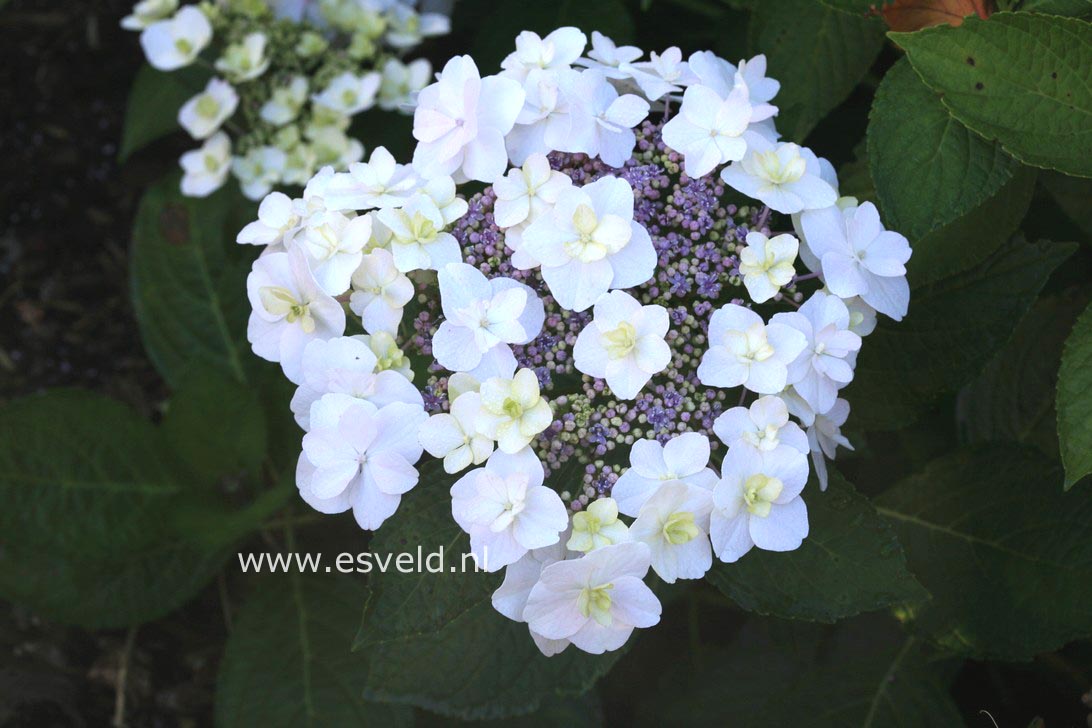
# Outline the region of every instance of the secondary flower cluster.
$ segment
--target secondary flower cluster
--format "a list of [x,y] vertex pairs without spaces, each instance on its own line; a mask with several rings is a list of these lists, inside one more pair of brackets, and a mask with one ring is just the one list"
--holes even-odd
[[221,187],[233,172],[246,196],[258,201],[278,185],[305,185],[318,169],[329,166],[342,170],[363,157],[363,145],[346,135],[352,117],[377,105],[384,110],[412,113],[415,94],[428,83],[433,71],[425,58],[405,63],[401,56],[428,36],[447,33],[450,23],[445,15],[417,12],[410,0],[217,0],[178,7],[178,0],[141,0],[121,23],[124,28],[141,31],[140,41],[150,65],[167,72],[195,64],[209,68],[211,78],[178,110],[178,124],[203,146],[181,156],[183,194],[203,198]]
[[[527,623],[533,641],[549,656],[571,645],[594,654],[619,648],[631,633],[659,621],[660,603],[644,582],[650,569],[666,582],[703,577],[716,559],[731,564],[755,548],[784,552],[798,548],[810,530],[803,494],[812,462],[821,489],[837,447],[851,447],[840,430],[850,411],[839,392],[852,380],[858,351],[880,313],[898,321],[908,309],[907,240],[882,227],[875,206],[840,196],[834,169],[807,149],[780,139],[773,122],[778,83],[766,77],[762,55],[735,65],[704,51],[684,59],[677,47],[649,57],[593,32],[591,42],[576,28],[560,28],[544,38],[524,31],[497,75],[482,77],[471,57],[455,57],[418,97],[413,164],[399,164],[382,148],[344,173],[324,168],[297,201],[272,193],[238,241],[265,246],[248,281],[252,347],[299,385],[291,407],[305,433],[296,481],[303,499],[325,514],[351,511],[363,529],[379,528],[419,479],[418,462],[426,451],[456,480],[450,489],[452,514],[484,569],[506,572],[492,603],[505,617]],[[485,190],[468,198],[457,195],[458,183],[486,182]]]

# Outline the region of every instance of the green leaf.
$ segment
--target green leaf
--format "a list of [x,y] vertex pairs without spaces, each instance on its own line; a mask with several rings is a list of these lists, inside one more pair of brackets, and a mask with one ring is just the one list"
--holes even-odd
[[847,13],[862,15],[868,14],[874,6],[879,6],[884,4],[887,0],[819,0],[825,5],[831,8]]
[[833,9],[814,0],[781,0],[761,3],[755,7],[750,27],[750,45],[753,52],[767,54],[768,74],[781,82],[781,89],[773,102],[781,110],[776,118],[779,130],[790,140],[801,142],[820,119],[846,99],[871,66],[883,44],[882,24],[877,18],[857,17]]
[[[21,603],[50,618],[93,628],[118,627],[154,619],[177,608],[204,586],[223,563],[229,545],[250,524],[224,517],[223,511],[188,499],[184,485],[175,479],[171,452],[159,430],[121,404],[103,396],[76,390],[58,390],[12,402],[0,410],[0,494],[6,506],[0,512],[0,530],[4,535],[4,548],[0,550],[0,590],[6,599]],[[182,527],[177,519],[182,512],[203,514],[199,521],[208,533]]]
[[359,607],[368,592],[357,577],[346,575],[318,575],[293,572],[264,578],[247,600],[228,639],[218,676],[215,709],[216,725],[222,728],[260,726],[413,726],[413,715],[408,708],[364,702],[360,689],[369,669],[363,656],[350,651],[351,640],[359,619]]
[[179,193],[174,175],[159,182],[145,194],[135,218],[131,254],[131,283],[133,303],[147,354],[163,377],[173,386],[179,386],[187,366],[213,367],[242,382],[246,379],[244,364],[251,356],[246,339],[246,321],[249,310],[245,282],[254,252],[234,243],[236,233],[254,212],[253,205],[245,202],[231,184],[205,199],[186,198]]
[[185,465],[205,481],[211,483],[221,476],[230,476],[257,471],[266,454],[266,428],[265,415],[257,392],[251,387],[239,382],[215,368],[197,367],[185,372],[171,400],[163,426],[166,436]]
[[768,728],[772,726],[806,726],[810,728],[931,728],[963,725],[957,707],[924,658],[919,641],[904,635],[888,616],[872,615],[825,627],[797,622],[750,619],[727,649],[707,647],[674,662],[651,694],[646,695],[637,712],[640,726],[662,725],[662,717],[669,714],[678,725],[725,726],[725,710],[730,710],[732,728]]
[[180,107],[189,99],[203,90],[210,76],[209,70],[196,64],[170,72],[159,71],[146,64],[139,69],[130,92],[119,151],[119,161],[124,162],[135,152],[156,140],[180,129],[177,119]]
[[1071,640],[1092,634],[1092,612],[1087,608],[1092,598],[1092,490],[1063,493],[1057,488],[1058,466],[1034,450],[1010,445],[957,451],[930,463],[922,473],[905,479],[876,499],[877,511],[890,520],[906,550],[910,567],[932,595],[932,599],[911,614],[915,627],[949,651],[977,657],[1019,661],[1056,648]]
[[877,197],[875,188],[870,171],[866,142],[863,138],[854,150],[853,159],[840,167],[838,171],[839,181],[839,190],[842,195],[857,198],[859,202],[870,201],[876,202]]
[[854,378],[845,396],[854,406],[854,422],[863,429],[890,429],[910,422],[942,393],[956,390],[980,372],[995,351],[1005,343],[1052,273],[1076,249],[1073,244],[1041,242],[1033,245],[1015,240],[977,268],[917,289],[912,293],[909,314],[901,323],[883,319],[862,348]]
[[807,502],[810,531],[802,546],[794,552],[778,553],[755,550],[735,564],[715,563],[706,578],[743,609],[765,615],[828,622],[894,605],[927,599],[928,595],[906,569],[905,556],[893,532],[875,512],[868,499],[862,496],[836,471],[831,470],[829,490],[821,493],[813,482]]
[[1092,81],[1087,70],[1092,66],[1092,24],[1077,19],[1031,13],[996,13],[986,21],[971,16],[960,27],[938,26],[911,33],[889,33],[890,37],[906,51],[914,68],[941,99],[955,118],[987,139],[997,139],[1008,152],[1025,163],[1080,176],[1092,176]]
[[474,571],[468,555],[468,539],[451,518],[450,479],[433,467],[422,473],[422,483],[404,498],[399,510],[377,534],[369,549],[379,558],[403,553],[444,554],[424,563],[438,567],[437,573],[399,573],[392,567],[385,573],[372,573],[371,593],[355,648],[366,652],[371,669],[363,690],[367,699],[413,705],[444,714],[467,719],[499,718],[528,713],[557,697],[582,695],[616,662],[622,651],[592,656],[571,647],[560,654],[546,659],[534,645],[526,625],[508,620],[493,609],[490,595],[499,586],[502,575]]
[[1043,173],[1040,178],[1044,186],[1064,213],[1088,236],[1092,236],[1092,205],[1088,203],[1092,198],[1092,180],[1071,177],[1056,173]]
[[1025,0],[1019,5],[1018,10],[1028,12],[1035,12],[1047,14],[1080,17],[1092,16],[1092,0]]
[[1080,317],[1066,341],[1059,372],[1056,406],[1058,414],[1058,435],[1062,459],[1065,470],[1065,488],[1069,489],[1082,478],[1092,472],[1092,305]]
[[887,227],[899,231],[914,242],[930,231],[955,219],[993,195],[1011,177],[1016,164],[996,143],[984,140],[951,117],[938,98],[921,80],[905,59],[901,59],[886,75],[877,92],[872,108],[868,133],[868,157],[877,194]]

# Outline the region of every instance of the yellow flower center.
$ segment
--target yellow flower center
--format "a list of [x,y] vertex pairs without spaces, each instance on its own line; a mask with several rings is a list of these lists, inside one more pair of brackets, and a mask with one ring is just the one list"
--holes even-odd
[[578,600],[578,606],[583,616],[592,618],[602,626],[610,627],[612,620],[610,610],[612,602],[610,592],[615,586],[611,583],[593,587],[585,587],[580,593]]
[[694,513],[683,511],[672,514],[664,523],[662,533],[665,540],[672,545],[679,545],[687,543],[700,535],[701,531],[694,522]]
[[769,515],[774,500],[779,496],[783,489],[783,484],[780,479],[762,474],[756,474],[747,478],[744,484],[744,499],[751,514],[761,517],[765,517]]
[[314,319],[309,310],[309,303],[296,300],[291,291],[283,287],[269,286],[260,289],[260,298],[263,305],[269,313],[285,317],[288,323],[300,323],[305,333],[312,333],[316,326]]
[[635,327],[631,323],[624,321],[617,328],[602,335],[603,344],[611,360],[616,360],[628,356],[636,346],[637,340]]

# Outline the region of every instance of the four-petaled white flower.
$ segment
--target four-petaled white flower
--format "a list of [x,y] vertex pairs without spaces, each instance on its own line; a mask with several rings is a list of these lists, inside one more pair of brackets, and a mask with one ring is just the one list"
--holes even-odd
[[310,271],[304,253],[296,247],[286,252],[271,253],[256,260],[247,281],[248,296],[253,309],[249,319],[247,337],[257,355],[266,360],[280,363],[288,379],[298,385],[302,380],[302,358],[307,344],[316,339],[327,339],[342,336],[346,323],[344,310],[336,300],[322,291]]
[[753,311],[736,304],[727,304],[713,313],[709,325],[709,348],[703,356],[697,371],[699,380],[707,386],[720,387],[744,386],[751,391],[761,394],[775,394],[783,390],[788,382],[788,367],[804,349],[807,343],[805,335],[790,326],[772,321],[765,325],[761,316]]
[[523,31],[515,39],[516,50],[507,56],[501,63],[502,71],[501,75],[513,79],[522,84],[532,70],[537,69],[553,70],[568,69],[583,53],[587,40],[585,34],[575,27],[562,27],[553,31],[543,38],[533,31]]
[[711,515],[710,534],[714,551],[720,560],[730,563],[735,562],[754,547],[772,551],[791,551],[799,547],[809,530],[806,507],[800,494],[808,478],[807,456],[786,444],[769,451],[762,451],[751,448],[731,448],[722,463],[722,476],[713,492],[714,508]]
[[665,339],[670,324],[667,309],[658,305],[642,305],[627,292],[616,290],[603,295],[596,303],[593,310],[593,320],[587,324],[577,337],[573,350],[574,363],[578,370],[593,377],[604,379],[614,395],[623,400],[634,399],[655,373],[663,371],[671,361],[672,353]]
[[670,47],[661,54],[651,52],[649,61],[624,64],[622,70],[628,71],[630,76],[649,100],[654,101],[665,95],[678,93],[684,87],[696,83],[699,79],[690,69],[688,63],[682,60],[682,51],[677,47]]
[[618,649],[626,642],[634,629],[652,627],[660,621],[661,607],[659,601],[643,580],[649,569],[651,556],[647,545],[636,541],[603,547],[577,559],[557,561],[544,568],[528,599],[523,615],[533,633],[550,640],[567,640],[582,650],[594,654]]
[[172,18],[153,22],[144,29],[139,39],[149,64],[160,71],[171,71],[191,64],[212,39],[212,27],[204,13],[194,5],[183,6]]
[[237,235],[237,242],[241,244],[262,245],[270,246],[284,243],[286,237],[297,229],[301,221],[299,210],[291,198],[281,192],[272,192],[263,199],[258,210],[258,219],[247,224]]
[[644,439],[634,442],[630,452],[630,467],[624,471],[612,488],[611,495],[617,502],[620,511],[627,516],[636,517],[647,500],[666,483],[680,482],[711,490],[717,481],[717,475],[708,465],[711,448],[706,435],[694,432],[686,432],[662,444],[655,440]]
[[437,458],[442,458],[445,472],[454,474],[473,464],[477,465],[486,461],[493,452],[494,441],[479,430],[481,407],[480,394],[474,390],[461,393],[451,401],[450,412],[432,415],[422,426],[419,435],[421,443],[427,452]]
[[398,207],[420,188],[421,182],[411,166],[398,164],[386,148],[380,146],[374,148],[367,163],[357,162],[349,165],[348,172],[334,174],[327,184],[324,195],[327,205],[333,209],[350,209],[359,210],[377,208]]
[[574,64],[599,71],[611,79],[624,79],[629,77],[630,73],[626,67],[641,57],[642,52],[639,48],[632,46],[617,46],[613,40],[597,31],[592,31],[592,50],[587,53],[588,57],[577,59]]
[[542,302],[530,287],[509,278],[487,279],[476,267],[463,263],[452,263],[440,270],[438,275],[442,309],[445,317],[432,339],[433,356],[440,365],[452,371],[471,371],[478,367],[484,355],[495,347],[511,344],[526,344],[538,336],[544,321],[544,308]]
[[439,270],[448,264],[461,262],[461,252],[458,242],[450,233],[444,231],[445,223],[443,213],[431,197],[423,193],[417,193],[407,200],[402,208],[383,208],[376,214],[378,219],[392,234],[390,246],[396,267],[403,272],[424,269]]
[[229,79],[238,83],[252,80],[262,75],[269,67],[271,60],[266,54],[267,36],[260,32],[254,32],[246,35],[240,42],[229,45],[215,64],[215,69],[226,75]]
[[219,132],[207,139],[200,149],[190,151],[183,154],[179,161],[184,173],[181,182],[181,190],[184,195],[194,197],[205,197],[221,187],[224,183],[232,167],[231,146],[230,138],[223,132]]
[[724,99],[707,86],[693,85],[686,89],[680,110],[663,128],[663,139],[666,144],[684,155],[684,169],[689,177],[702,177],[723,163],[742,159],[749,147],[744,135],[752,121],[754,110],[748,98],[746,87],[736,86]]
[[481,78],[477,66],[469,56],[456,56],[448,61],[436,82],[420,91],[414,118],[413,136],[419,141],[413,156],[414,167],[426,178],[449,175],[486,182],[491,182],[504,173],[508,161],[503,138],[512,128],[524,101],[524,91],[516,81],[498,76]]
[[571,534],[566,544],[568,549],[575,552],[589,552],[613,544],[629,541],[630,537],[626,524],[618,518],[619,513],[617,503],[613,498],[605,497],[592,502],[583,510],[573,515]]
[[782,323],[799,331],[807,338],[807,344],[797,359],[790,364],[788,381],[813,410],[824,413],[833,406],[838,389],[852,381],[856,355],[861,346],[861,337],[849,330],[850,318],[848,309],[841,299],[817,290],[796,312],[775,314],[770,323]]
[[909,296],[905,264],[910,258],[911,250],[905,236],[884,229],[874,204],[867,202],[844,210],[834,207],[806,211],[801,217],[801,225],[805,232],[812,252],[819,260],[824,281],[831,293],[843,298],[857,296],[878,311],[896,320],[901,320],[908,308]]
[[494,207],[494,220],[496,225],[505,230],[505,244],[513,251],[512,263],[517,269],[528,270],[538,266],[539,262],[528,253],[522,244],[522,233],[536,220],[548,212],[557,201],[561,193],[573,185],[567,174],[552,170],[545,155],[536,153],[528,156],[521,168],[514,168],[494,183],[494,191],[497,197]]
[[519,369],[512,378],[496,377],[484,381],[480,388],[482,410],[480,431],[496,441],[499,450],[511,454],[519,451],[550,425],[553,419],[553,411],[546,399],[541,396],[538,379],[532,369]]
[[821,177],[819,161],[809,149],[787,142],[773,143],[758,137],[752,137],[745,156],[722,170],[721,177],[724,182],[745,195],[758,199],[774,210],[786,214],[832,206],[839,197],[833,186]]
[[584,311],[610,289],[629,288],[648,281],[654,273],[657,257],[647,230],[633,219],[634,192],[628,182],[608,175],[580,188],[572,187],[562,192],[552,210],[532,223],[523,234],[522,245],[528,254],[541,262],[541,274],[557,302],[565,309]]
[[204,91],[188,100],[179,110],[178,119],[180,125],[195,139],[204,140],[219,130],[224,121],[231,117],[237,107],[239,98],[232,85],[218,78],[212,78],[208,83]]
[[322,92],[312,98],[315,104],[338,113],[351,116],[366,110],[374,105],[381,80],[379,72],[370,72],[359,75],[346,71],[333,78]]
[[669,482],[664,484],[645,502],[630,529],[631,539],[647,544],[650,550],[652,568],[666,583],[673,583],[678,579],[697,579],[703,577],[712,565],[712,550],[708,536],[710,513],[713,506],[712,491],[706,488],[681,482]]
[[569,522],[564,503],[554,490],[543,485],[544,471],[540,461],[529,447],[512,454],[499,452],[490,457],[485,467],[470,471],[451,486],[452,513],[456,522],[470,535],[471,551],[479,567],[491,572],[518,561],[530,550],[556,544]]
[[294,242],[306,252],[312,273],[322,289],[330,295],[340,295],[349,288],[352,275],[361,264],[364,248],[371,238],[373,221],[370,213],[351,218],[339,212],[327,212],[319,216],[312,216],[303,230],[295,237]]
[[581,152],[593,157],[598,156],[607,164],[613,167],[622,167],[630,157],[636,144],[636,136],[632,129],[647,117],[650,107],[647,100],[632,94],[620,95],[601,72],[594,70],[587,70],[577,76],[573,84],[571,103],[571,132],[563,151]]
[[[517,561],[506,567],[503,582],[492,595],[492,604],[497,611],[513,621],[526,622],[523,615],[527,602],[534,587],[539,581],[542,571],[546,566],[562,560],[571,555],[564,546],[568,536],[563,531],[558,542],[550,546],[531,550]],[[544,655],[551,656],[562,651],[570,644],[568,640],[548,640],[532,632],[532,637]]]
[[571,112],[573,108],[574,85],[580,74],[571,69],[549,70],[535,68],[530,71],[523,83],[525,98],[524,104],[516,118],[515,126],[504,138],[512,164],[521,165],[532,154],[545,154],[568,145],[572,124]]
[[768,395],[759,398],[748,407],[739,406],[726,410],[714,421],[713,429],[718,438],[731,448],[740,447],[750,447],[760,451],[770,451],[784,444],[806,454],[809,448],[807,436],[798,424],[789,420],[789,410],[784,400],[777,396]]
[[121,20],[120,25],[124,30],[142,30],[155,22],[165,19],[174,13],[178,7],[178,0],[141,0],[133,6],[132,12]]
[[779,292],[780,288],[789,284],[795,275],[794,263],[799,249],[799,241],[791,234],[783,234],[770,238],[760,232],[749,232],[746,237],[747,248],[741,249],[739,271],[743,276],[744,284],[753,301],[757,303],[763,303],[771,299]]
[[420,475],[414,466],[423,451],[417,439],[417,429],[426,417],[422,407],[395,402],[379,408],[367,401],[341,400],[316,422],[312,421],[312,429],[303,437],[303,449],[296,470],[297,485],[304,500],[321,513],[341,513],[351,508],[355,519],[362,529],[375,530],[396,511],[402,496],[417,484]]
[[409,278],[397,269],[392,254],[386,249],[378,248],[364,255],[358,268],[352,273],[351,284],[350,309],[361,318],[364,329],[370,334],[382,331],[394,334],[402,318],[404,306],[413,298],[414,287]]
[[262,106],[259,111],[260,118],[268,123],[279,126],[289,123],[297,118],[306,100],[309,86],[308,79],[304,76],[298,75],[292,77],[287,84],[273,89],[269,98]]

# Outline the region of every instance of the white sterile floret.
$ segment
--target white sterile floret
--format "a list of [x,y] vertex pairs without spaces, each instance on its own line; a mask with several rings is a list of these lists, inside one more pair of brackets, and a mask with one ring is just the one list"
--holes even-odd
[[617,649],[627,641],[634,629],[654,626],[660,621],[661,604],[643,580],[649,570],[651,555],[645,543],[631,542],[604,547],[577,559],[557,561],[544,568],[528,599],[523,615],[533,633],[549,640],[567,640],[583,651],[596,654]]
[[564,503],[555,491],[543,485],[544,469],[531,448],[524,448],[513,454],[499,452],[490,457],[484,468],[473,469],[454,483],[451,488],[453,517],[460,527],[469,534],[471,551],[478,566],[491,572],[518,561],[530,550],[550,546],[558,542],[561,534],[568,526],[568,517]]
[[689,67],[698,79],[699,84],[712,90],[721,98],[726,98],[736,85],[736,76],[737,70],[734,65],[710,51],[699,51],[691,54],[688,60]]
[[266,360],[280,363],[289,380],[298,385],[302,380],[302,358],[307,344],[316,339],[328,339],[341,336],[346,324],[344,309],[336,300],[322,291],[309,270],[305,255],[301,250],[294,248],[286,252],[271,253],[257,259],[247,280],[248,296],[253,309],[249,319],[247,337],[257,355]]
[[885,230],[874,205],[868,202],[843,210],[833,206],[820,210],[810,210],[801,215],[801,225],[806,234],[811,251],[819,260],[824,282],[831,293],[843,298],[857,296],[878,311],[898,321],[907,313],[909,295],[905,265],[911,255],[911,249],[905,237],[895,232]]
[[583,312],[610,289],[629,288],[648,281],[654,272],[658,258],[647,230],[633,219],[634,196],[632,187],[623,179],[607,176],[583,187],[564,189],[551,211],[531,224],[523,234],[522,247],[529,255],[541,262],[541,275],[560,307]]
[[359,336],[361,340],[365,342],[376,356],[378,361],[377,366],[377,371],[392,371],[398,373],[408,381],[413,381],[414,373],[409,360],[398,346],[394,338],[389,332],[379,331],[375,333]]
[[663,141],[671,148],[683,154],[685,173],[691,177],[703,177],[725,162],[741,160],[749,147],[745,135],[755,113],[745,88],[736,86],[724,99],[707,86],[693,85],[686,89],[680,110],[663,126]]
[[369,402],[351,400],[338,405],[344,408],[337,417],[316,425],[303,437],[303,450],[297,466],[297,484],[302,497],[310,506],[323,513],[341,513],[351,508],[355,519],[362,529],[375,530],[396,511],[402,496],[417,484],[420,475],[414,466],[423,451],[417,440],[417,430],[426,415],[419,406],[395,403],[379,408]]
[[259,111],[259,115],[262,120],[275,126],[281,126],[289,123],[297,118],[306,100],[309,87],[308,79],[304,76],[298,75],[293,77],[286,85],[278,86],[273,89],[269,98],[262,106]]
[[788,381],[811,408],[817,412],[825,412],[833,406],[838,390],[852,381],[856,355],[861,346],[861,337],[849,330],[850,316],[847,307],[839,298],[817,290],[796,312],[774,314],[771,323],[782,323],[799,331],[807,338],[807,344],[797,359],[790,364]]
[[184,173],[181,183],[181,190],[184,195],[194,197],[205,197],[221,187],[226,180],[232,166],[231,147],[230,138],[223,132],[218,132],[206,141],[200,149],[187,152],[180,157],[180,164]]
[[665,484],[646,501],[630,529],[631,539],[647,544],[650,548],[652,569],[667,583],[673,583],[678,579],[701,579],[712,565],[712,551],[708,535],[710,513],[713,505],[712,492],[705,488],[680,482],[670,482]]
[[573,515],[571,535],[566,544],[568,549],[575,552],[589,552],[613,544],[622,543],[630,540],[628,528],[625,523],[618,518],[619,512],[617,503],[613,498],[605,497],[591,502],[581,511]]
[[149,64],[160,71],[170,71],[192,64],[212,39],[212,27],[204,13],[195,6],[189,5],[182,8],[171,18],[154,22],[145,27],[139,39]]
[[593,31],[591,36],[592,50],[588,52],[587,58],[576,59],[575,64],[602,72],[607,78],[616,79],[628,78],[630,74],[626,67],[633,62],[640,58],[643,53],[639,48],[632,46],[617,46],[613,40],[597,31]]
[[741,83],[747,87],[752,103],[769,103],[780,90],[780,82],[766,76],[767,60],[764,54],[759,54],[749,60],[740,60],[736,73],[736,83]]
[[384,110],[412,114],[417,93],[429,84],[432,73],[431,63],[426,59],[417,59],[407,64],[396,58],[391,58],[386,61],[381,69],[381,82],[377,99],[378,106]]
[[452,263],[440,270],[438,276],[442,308],[445,318],[432,339],[432,350],[437,363],[452,371],[471,371],[478,367],[483,356],[494,347],[528,343],[538,336],[545,318],[543,303],[530,287],[508,278],[487,279],[476,267],[463,263]]
[[734,387],[742,385],[758,394],[777,394],[788,384],[788,365],[798,357],[807,344],[807,337],[795,328],[773,321],[765,325],[761,316],[753,311],[736,304],[728,304],[713,312],[709,325],[709,348],[703,356],[697,371],[699,380],[708,387]]
[[457,195],[455,182],[451,176],[442,175],[428,179],[420,189],[420,193],[432,200],[440,211],[445,225],[450,225],[467,213],[469,206],[465,199]]
[[461,393],[451,401],[450,412],[432,415],[422,426],[419,435],[422,446],[434,457],[442,458],[445,472],[455,474],[472,464],[477,465],[486,461],[493,452],[494,444],[492,439],[480,432],[479,425],[481,410],[480,394],[470,391]]
[[444,35],[450,32],[450,18],[442,13],[419,13],[407,4],[395,2],[389,4],[386,15],[388,27],[385,37],[386,42],[395,48],[411,48],[419,44],[427,37]]
[[513,164],[522,165],[531,154],[546,154],[567,145],[571,129],[571,99],[579,73],[571,69],[547,70],[534,68],[530,71],[523,83],[525,98],[524,104],[516,118],[514,127],[505,137],[506,148]]
[[436,82],[423,89],[418,96],[418,105],[414,115],[413,135],[418,142],[413,159],[414,167],[426,178],[442,175],[453,175],[460,178],[491,182],[504,173],[508,158],[503,137],[511,130],[524,101],[524,92],[519,83],[511,79],[497,76],[482,78],[473,60],[468,56],[456,56],[448,61]]
[[378,359],[362,336],[312,340],[304,350],[301,367],[301,382],[292,398],[290,406],[297,422],[305,431],[311,429],[311,411],[316,402],[328,395],[367,401],[380,408],[396,401],[423,407],[422,395],[404,376],[394,371],[376,371]]
[[850,405],[846,400],[838,398],[828,412],[816,415],[813,423],[808,427],[807,434],[812,460],[821,489],[825,491],[828,485],[828,474],[826,459],[835,460],[838,446],[854,451],[852,444],[841,432],[840,428],[848,420]]
[[749,232],[746,237],[747,246],[739,252],[740,262],[739,269],[748,292],[755,303],[763,303],[771,299],[779,292],[781,287],[788,285],[795,275],[794,265],[799,248],[799,241],[791,234],[783,234],[770,238],[760,232]]
[[215,64],[216,69],[237,83],[252,80],[262,75],[269,67],[271,60],[266,54],[268,39],[264,33],[254,32],[246,35],[240,42],[229,45]]
[[710,534],[714,551],[720,560],[730,563],[735,562],[754,547],[772,551],[791,551],[799,547],[809,531],[806,507],[800,493],[806,484],[808,472],[807,457],[786,444],[769,451],[762,451],[751,448],[731,448],[722,463],[722,478],[713,490],[714,508],[711,515]]
[[850,313],[850,330],[863,338],[869,335],[875,330],[877,323],[876,309],[865,302],[858,295],[850,298],[843,299]]
[[566,532],[562,532],[557,542],[548,546],[530,550],[519,559],[506,567],[503,582],[494,592],[491,600],[495,610],[513,621],[524,622],[523,613],[533,587],[537,584],[544,568],[550,564],[577,556],[567,551],[564,545],[568,537]]
[[285,239],[293,233],[300,225],[301,219],[296,203],[282,192],[271,192],[260,203],[258,211],[258,219],[247,224],[237,235],[237,243],[244,244],[272,246],[285,243]]
[[616,290],[606,294],[597,301],[593,310],[593,318],[578,335],[573,350],[574,363],[578,370],[593,377],[604,379],[614,395],[623,400],[633,400],[654,374],[663,371],[671,361],[672,353],[665,339],[670,323],[667,309],[658,305],[642,305],[627,292]]
[[752,137],[745,157],[722,170],[720,176],[724,182],[741,193],[759,200],[774,210],[786,214],[833,206],[838,196],[833,186],[822,178],[818,158],[808,149],[789,142],[772,143],[764,139]]
[[518,370],[512,378],[495,377],[482,382],[480,389],[482,410],[479,430],[497,442],[499,450],[511,454],[519,451],[550,425],[553,419],[553,411],[546,399],[541,396],[538,379],[532,370],[525,368]]
[[324,166],[335,166],[339,168],[345,168],[350,164],[362,160],[364,153],[364,147],[358,140],[349,138],[343,129],[338,126],[332,125],[316,126],[312,125],[306,131],[311,150],[315,156],[315,163]]
[[630,452],[630,467],[624,471],[611,490],[611,496],[617,501],[619,510],[627,516],[636,517],[647,500],[667,483],[680,482],[711,490],[717,481],[717,474],[708,467],[711,449],[706,435],[694,432],[688,432],[679,435],[662,444],[656,440],[645,439],[634,442]]
[[502,71],[501,75],[513,79],[522,84],[533,69],[557,70],[569,68],[583,53],[587,40],[585,34],[575,27],[562,27],[553,31],[543,38],[533,31],[523,31],[515,39],[516,50],[508,55],[501,63]]
[[349,116],[362,112],[374,105],[382,76],[377,72],[370,72],[359,75],[346,71],[333,78],[321,92],[313,97],[314,103],[327,109]]
[[236,110],[239,98],[232,85],[218,78],[212,78],[208,83],[204,91],[188,100],[179,110],[178,119],[180,125],[195,139],[203,140],[215,133],[221,126]]
[[311,216],[305,228],[294,238],[295,245],[301,247],[307,255],[309,264],[317,282],[324,291],[333,296],[341,295],[349,288],[352,275],[361,264],[364,249],[371,237],[373,220],[371,214],[349,217],[339,212],[328,212],[318,217]]
[[651,52],[649,61],[624,64],[622,70],[628,71],[630,76],[637,84],[648,99],[654,101],[665,95],[678,93],[684,87],[698,82],[698,78],[690,69],[688,63],[682,60],[682,51],[677,47],[670,47],[661,54]]
[[273,146],[254,147],[244,157],[236,157],[232,163],[232,171],[240,183],[244,195],[250,200],[259,200],[269,193],[280,178],[287,163],[287,157],[283,151]]
[[402,318],[404,306],[413,298],[414,287],[409,278],[398,270],[392,255],[388,250],[377,248],[362,257],[359,267],[352,273],[351,284],[350,309],[361,318],[364,329],[371,334],[384,331],[394,334]]
[[528,156],[522,167],[512,168],[506,176],[497,180],[493,187],[497,197],[494,207],[494,222],[500,228],[505,229],[505,245],[513,251],[511,261],[513,266],[521,270],[528,270],[538,266],[540,262],[528,253],[522,244],[523,232],[535,221],[550,211],[564,190],[572,187],[572,181],[566,174],[552,170],[545,155],[537,153]]
[[172,15],[178,7],[178,0],[141,0],[133,6],[132,13],[121,20],[120,25],[124,30],[142,30],[153,23],[164,19]]
[[324,192],[325,204],[334,209],[362,209],[396,207],[401,205],[421,187],[421,181],[410,165],[398,164],[386,148],[380,146],[373,149],[368,162],[356,162],[349,165],[348,172],[337,173],[330,179]]
[[424,269],[438,270],[450,263],[461,262],[461,250],[454,236],[444,231],[445,223],[443,213],[431,197],[423,193],[418,193],[411,196],[401,208],[385,208],[376,213],[377,218],[392,234],[390,247],[397,268],[403,272]]
[[622,167],[632,154],[636,143],[636,137],[633,129],[647,117],[650,107],[647,100],[632,94],[621,95],[600,71],[589,70],[577,75],[574,82],[570,105],[571,131],[561,151],[584,153],[592,157],[598,156],[607,164],[613,167]]
[[718,438],[731,448],[750,447],[760,451],[770,451],[783,444],[806,454],[809,449],[807,436],[798,424],[789,420],[789,411],[784,400],[777,396],[768,395],[759,398],[748,407],[734,407],[723,412],[714,422],[713,429]]

